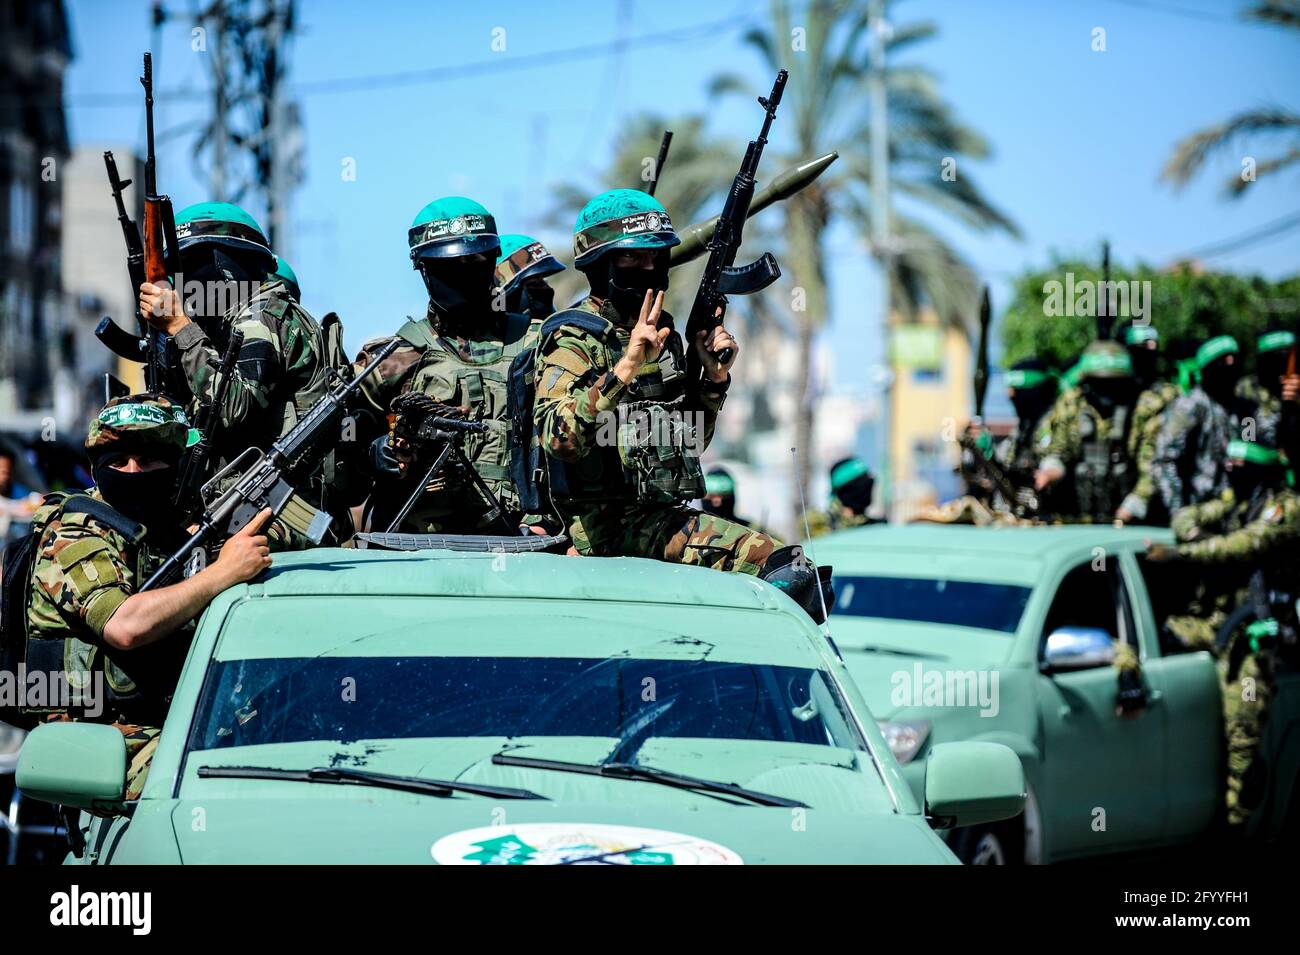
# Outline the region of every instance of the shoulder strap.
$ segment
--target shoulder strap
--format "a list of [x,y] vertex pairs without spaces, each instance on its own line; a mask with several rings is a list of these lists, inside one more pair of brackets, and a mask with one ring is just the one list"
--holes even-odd
[[528,332],[531,324],[531,319],[527,315],[515,313],[507,313],[503,346],[502,358],[512,360],[522,351],[529,342]]
[[409,319],[398,329],[397,336],[418,348],[431,348],[437,346],[436,338],[433,334],[431,329],[425,322]]
[[61,513],[83,513],[122,535],[136,544],[146,536],[144,526],[120,513],[107,504],[88,495],[75,494],[68,497],[61,509]]
[[612,323],[600,316],[581,309],[569,309],[556,313],[546,319],[539,334],[539,342],[544,342],[552,336],[560,329],[567,326],[575,327],[604,338],[613,330]]

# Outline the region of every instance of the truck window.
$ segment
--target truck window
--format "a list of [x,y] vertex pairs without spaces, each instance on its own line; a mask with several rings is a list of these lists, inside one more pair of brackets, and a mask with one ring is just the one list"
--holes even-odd
[[1122,587],[1122,576],[1116,561],[1107,560],[1104,567],[1095,567],[1093,561],[1086,561],[1073,568],[1061,581],[1046,619],[1041,641],[1057,629],[1068,626],[1096,628],[1106,631],[1116,641],[1133,639],[1135,634],[1130,609]]

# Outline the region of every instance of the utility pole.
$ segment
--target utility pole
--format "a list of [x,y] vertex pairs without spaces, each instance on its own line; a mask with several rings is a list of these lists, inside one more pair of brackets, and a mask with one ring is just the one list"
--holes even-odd
[[886,44],[890,30],[886,17],[886,0],[870,0],[868,9],[871,40],[868,91],[870,111],[871,158],[870,181],[872,221],[872,245],[880,267],[881,285],[881,321],[886,366],[889,372],[881,426],[883,451],[878,465],[882,478],[882,500],[888,517],[894,496],[895,463],[892,458],[892,444],[895,427],[896,384],[891,352],[893,325],[891,284],[893,251],[892,246],[889,193],[889,156],[886,77]]

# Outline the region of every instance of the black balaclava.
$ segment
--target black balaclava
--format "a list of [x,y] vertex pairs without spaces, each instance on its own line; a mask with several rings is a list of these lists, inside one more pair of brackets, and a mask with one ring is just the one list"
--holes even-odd
[[874,477],[870,474],[863,474],[847,482],[835,491],[836,499],[856,515],[864,515],[871,504],[874,486]]
[[[716,515],[728,520],[735,520],[735,497],[732,493],[727,495],[706,495],[702,500],[703,511]],[[719,498],[719,502],[715,507],[710,500],[715,496]]]
[[482,256],[480,260],[470,257],[439,258],[426,256],[420,260],[420,273],[425,283],[430,299],[442,322],[442,330],[456,334],[469,333],[490,309],[495,279],[495,264],[491,256]]
[[1259,353],[1256,358],[1256,374],[1261,387],[1273,397],[1279,397],[1281,393],[1281,379],[1286,371],[1289,349],[1276,349]]
[[616,266],[617,248],[600,258],[587,273],[594,295],[608,299],[623,318],[633,322],[638,317],[647,291],[660,291],[669,288],[669,254],[667,249],[654,249],[654,267],[650,269]]
[[[1240,376],[1240,367],[1237,354],[1223,356],[1209,363],[1200,373],[1201,386],[1208,396],[1219,404],[1226,407],[1233,399]],[[1231,364],[1227,359],[1231,357]]]
[[[1019,425],[1024,428],[1033,427],[1052,405],[1056,399],[1057,383],[1054,378],[1032,387],[1018,387],[1012,389],[1010,399],[1017,415]],[[1043,373],[1047,373],[1047,366],[1040,360],[1031,358],[1015,363],[1010,370]]]
[[1159,354],[1157,349],[1143,345],[1135,345],[1126,347],[1132,364],[1134,377],[1140,390],[1144,390],[1157,380]]
[[1244,461],[1233,460],[1227,470],[1227,480],[1237,501],[1242,502],[1249,501],[1258,490],[1276,485],[1280,480],[1281,469]]
[[[543,320],[554,313],[554,291],[542,278],[524,284],[507,298],[509,311],[527,313],[532,320],[537,321]],[[511,296],[515,298],[515,305],[509,305]]]
[[[203,283],[204,295],[189,297],[183,285],[179,290],[193,318],[201,323],[219,318],[232,307],[245,301],[253,288],[264,281],[267,273],[257,256],[228,248],[216,243],[202,243],[185,250],[181,256],[181,275],[184,285],[193,282]],[[223,284],[229,286],[224,294],[217,294],[216,287]],[[226,309],[219,308],[224,302]]]
[[169,458],[167,467],[153,470],[130,473],[116,470],[106,463],[115,455],[104,455],[95,461],[92,471],[96,486],[106,502],[117,511],[142,524],[149,530],[154,539],[175,537],[181,515],[174,505],[178,457]]
[[1087,399],[1103,416],[1108,417],[1117,406],[1127,403],[1133,398],[1135,385],[1133,379],[1126,377],[1107,377],[1089,376],[1082,381],[1082,389]]

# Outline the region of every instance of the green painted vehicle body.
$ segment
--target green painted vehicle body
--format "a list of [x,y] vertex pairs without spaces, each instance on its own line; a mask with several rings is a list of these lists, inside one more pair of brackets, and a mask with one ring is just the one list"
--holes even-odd
[[[128,815],[88,817],[88,847],[83,863],[427,863],[446,860],[445,841],[482,827],[613,826],[686,834],[747,863],[953,863],[957,860],[933,828],[831,643],[790,598],[751,577],[638,559],[320,549],[276,556],[274,567],[255,582],[229,589],[209,606],[198,627],[141,797]],[[441,659],[549,658],[750,664],[813,671],[827,686],[854,745],[757,738],[650,736],[637,751],[637,764],[729,783],[804,804],[807,808],[760,805],[648,782],[493,763],[493,754],[595,764],[609,757],[619,738],[588,736],[413,735],[370,739],[307,738],[205,748],[203,708],[223,666],[253,666],[263,661],[404,660],[425,655]],[[1023,779],[1009,752],[953,754],[933,783],[947,811],[1004,817],[1022,806]],[[202,775],[199,769],[237,766],[303,769],[322,766],[527,790],[545,798],[511,799],[459,792],[444,796],[366,786]],[[359,706],[379,688],[360,679],[352,689]],[[293,699],[293,707],[325,709],[319,698]],[[277,703],[269,696],[262,704],[268,722]],[[973,784],[976,777],[998,778],[991,787]]]
[[[1026,861],[1044,862],[1130,851],[1190,841],[1210,827],[1221,800],[1223,745],[1220,691],[1214,662],[1209,653],[1162,646],[1152,599],[1142,558],[1147,541],[1172,543],[1172,535],[1163,529],[1095,526],[979,528],[957,525],[914,524],[850,529],[810,542],[812,556],[835,569],[838,608],[830,616],[832,635],[871,712],[881,724],[928,726],[928,734],[910,760],[904,752],[903,773],[917,794],[923,789],[927,755],[937,744],[973,740],[1003,743],[1020,756],[1030,790],[1022,832]],[[1057,597],[1068,602],[1067,588],[1099,579],[1112,586],[1114,626],[1136,636],[1149,705],[1136,719],[1115,714],[1116,672],[1109,663],[1060,673],[1042,665],[1047,626]],[[876,616],[869,605],[844,613],[847,585],[855,579],[943,581],[949,596],[962,584],[986,584],[1028,589],[1023,609],[1014,627],[990,626],[988,618],[950,619],[943,589],[928,595],[938,608],[918,606]],[[939,694],[933,673],[968,692]],[[990,691],[987,706],[974,691],[982,678]],[[932,679],[933,697],[913,691]]]

